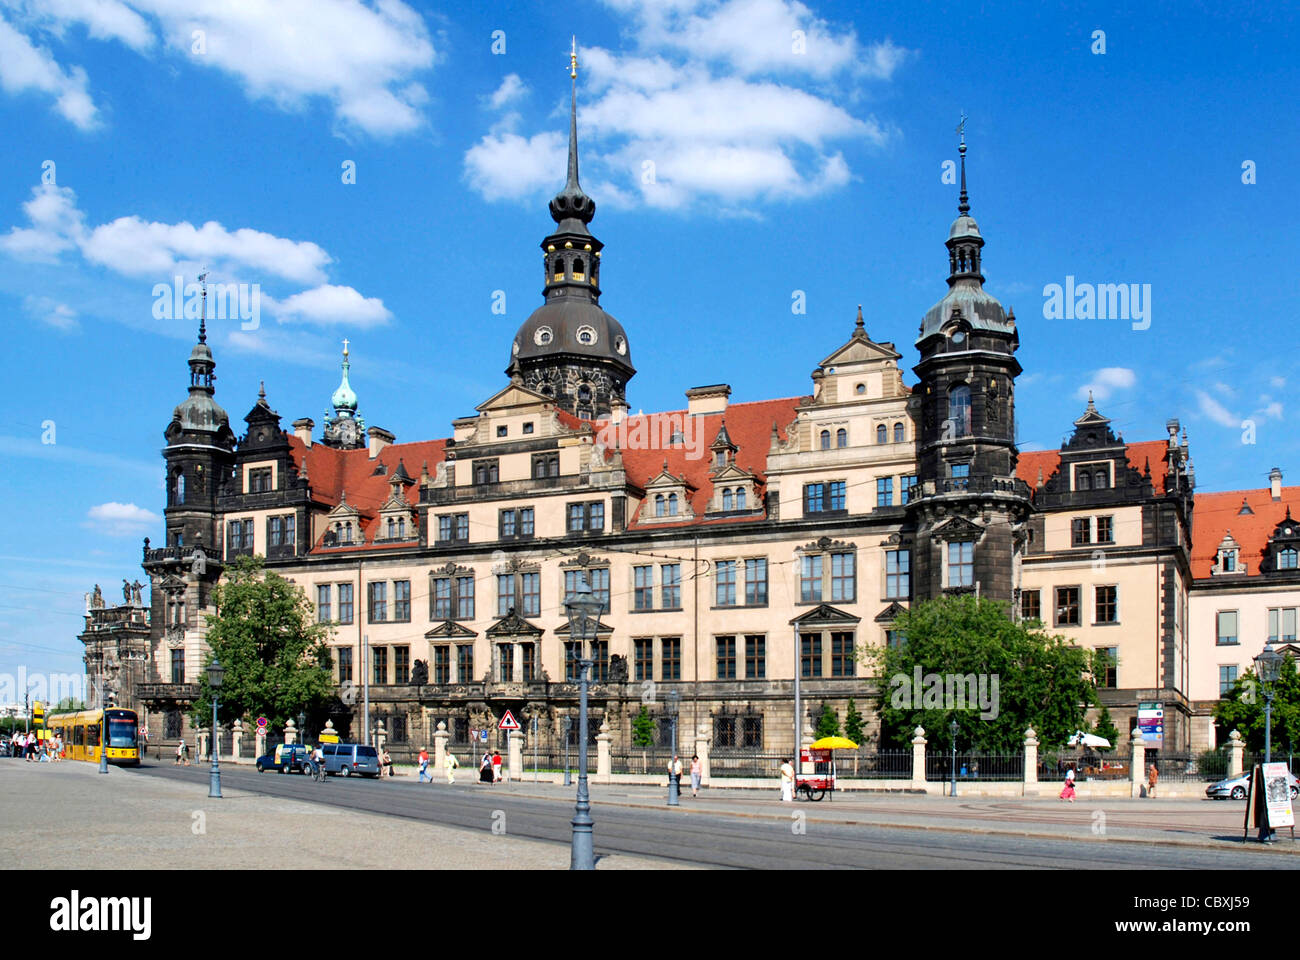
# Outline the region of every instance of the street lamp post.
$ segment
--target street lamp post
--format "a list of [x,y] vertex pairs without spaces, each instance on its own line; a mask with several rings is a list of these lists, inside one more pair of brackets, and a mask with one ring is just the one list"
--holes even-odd
[[[1271,643],[1266,643],[1264,650],[1254,660],[1257,666],[1257,671],[1264,688],[1265,700],[1265,764],[1271,763],[1271,708],[1274,696],[1274,686],[1280,675],[1284,658],[1274,650]],[[1260,827],[1258,839],[1262,842],[1272,842],[1273,829]]]
[[217,710],[218,702],[218,693],[222,684],[225,670],[215,656],[207,668],[207,679],[213,694],[213,710],[211,754],[212,758],[209,798],[222,798],[218,755],[219,751]]
[[575,815],[572,822],[571,870],[594,870],[593,823],[590,814],[587,768],[588,714],[588,680],[593,661],[590,657],[589,642],[594,636],[603,602],[593,594],[585,573],[580,578],[576,588],[565,600],[565,608],[568,616],[570,640],[579,643],[580,694],[579,729],[579,776]]
[[[307,740],[305,732],[305,727],[306,717],[305,712],[300,712],[297,719],[298,725],[298,733],[303,751],[307,752]],[[290,766],[293,764],[290,758]]]
[[950,724],[951,744],[951,755],[952,759],[950,796],[957,797],[956,772],[956,742],[958,731],[958,725],[954,717]]
[[100,754],[98,773],[103,774],[108,774],[106,747],[106,736],[108,721],[108,711],[111,706],[111,700],[105,684],[101,683],[101,697]]
[[565,741],[565,764],[563,786],[572,786],[570,766],[570,745],[572,726],[572,716],[566,715],[564,719]]
[[669,769],[670,773],[667,806],[679,806],[679,782],[673,764],[678,752],[677,722],[679,693],[674,690],[667,694],[668,705],[667,710],[671,723],[671,740]]

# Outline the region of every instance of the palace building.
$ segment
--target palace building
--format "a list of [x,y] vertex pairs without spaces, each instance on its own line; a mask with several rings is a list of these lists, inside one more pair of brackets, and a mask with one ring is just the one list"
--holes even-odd
[[[632,337],[601,305],[602,244],[590,231],[596,207],[580,183],[574,95],[566,183],[549,205],[556,227],[544,240],[544,299],[511,340],[504,386],[439,438],[404,442],[359,417],[348,342],[322,435],[306,417],[286,428],[262,389],[237,433],[213,392],[214,358],[203,325],[189,359],[189,391],[166,428],[165,541],[145,546],[143,566],[150,579],[151,676],[125,699],[147,711],[151,736],[163,740],[186,733],[206,654],[204,635],[212,588],[232,560],[251,554],[304,589],[327,625],[339,695],[330,719],[345,736],[361,737],[361,685],[394,750],[421,748],[442,720],[458,745],[511,710],[527,729],[535,717],[545,746],[558,744],[579,700],[564,600],[583,576],[605,605],[595,649],[592,733],[606,721],[618,744],[630,744],[631,718],[646,702],[666,731],[670,702],[680,704],[679,742],[687,752],[702,729],[716,751],[788,752],[793,744],[795,671],[807,717],[853,698],[868,715],[876,683],[860,652],[895,640],[893,621],[912,601],[968,592],[1005,602],[1013,612],[1111,656],[1100,697],[1126,733],[1142,701],[1163,704],[1166,751],[1181,753],[1214,745],[1208,714],[1227,669],[1250,659],[1222,656],[1227,636],[1295,640],[1300,532],[1279,492],[1196,496],[1186,436],[1171,419],[1166,439],[1127,443],[1090,400],[1060,450],[1019,453],[1015,443],[1017,320],[983,288],[982,233],[970,213],[962,139],[960,207],[947,235],[947,292],[922,318],[910,384],[895,344],[869,334],[861,310],[837,338],[832,330],[806,396],[734,401],[726,383],[688,389],[681,409],[636,417],[628,412]],[[1225,505],[1239,501],[1243,515],[1226,518]],[[1198,533],[1193,516],[1214,518]]]

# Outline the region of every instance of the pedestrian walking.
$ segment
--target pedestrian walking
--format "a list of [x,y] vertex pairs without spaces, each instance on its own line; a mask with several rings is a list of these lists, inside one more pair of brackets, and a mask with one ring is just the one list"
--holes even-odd
[[1148,775],[1148,797],[1155,798],[1158,778],[1158,770],[1155,762],[1152,762],[1149,768]]
[[26,737],[25,744],[25,762],[33,762],[35,757],[37,739],[34,733],[29,732]]
[[[419,778],[418,782],[424,783],[426,779],[429,762],[429,756],[426,747],[422,747],[418,757],[418,774]],[[428,782],[432,782],[431,776]]]
[[787,759],[782,764],[780,768],[780,776],[781,798],[782,802],[793,802],[793,795],[795,776],[794,768],[791,761]]
[[454,771],[458,768],[459,764],[455,756],[449,751],[446,755],[444,762],[445,773],[448,785],[454,784]]
[[187,745],[183,738],[178,743],[174,765],[188,765]]
[[479,782],[492,784],[494,782],[491,764],[491,755],[485,752],[480,759],[479,778]]
[[382,767],[383,771],[387,776],[392,777],[394,776],[393,763],[391,756],[387,750],[385,749],[382,755]]
[[1073,803],[1076,795],[1074,781],[1075,771],[1072,766],[1067,771],[1063,788],[1058,798]]
[[678,792],[680,795],[680,779],[682,772],[682,765],[678,755],[674,754],[668,764],[668,771],[670,782],[675,782],[677,785]]
[[493,774],[493,783],[503,782],[502,772],[503,762],[498,750],[492,754],[491,762]]
[[691,762],[690,769],[691,786],[693,798],[697,798],[701,784],[702,776],[702,762],[698,755],[693,755]]

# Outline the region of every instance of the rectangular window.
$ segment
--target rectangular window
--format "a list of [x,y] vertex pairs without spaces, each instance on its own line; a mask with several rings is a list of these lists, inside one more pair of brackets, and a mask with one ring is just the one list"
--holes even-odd
[[743,717],[741,724],[741,746],[751,748],[762,748],[762,717]]
[[535,531],[534,518],[534,508],[528,507],[518,509],[518,525],[519,531],[518,535],[522,537],[532,537]]
[[1219,685],[1221,698],[1230,694],[1238,676],[1238,667],[1234,665],[1219,666]]
[[410,580],[393,581],[394,593],[394,601],[393,620],[401,622],[410,622]]
[[854,635],[850,632],[839,632],[831,634],[831,677],[851,677],[855,675],[854,663]]
[[1269,643],[1292,642],[1296,640],[1296,608],[1276,608],[1268,610]]
[[608,681],[609,652],[609,640],[596,640],[591,642],[593,664],[591,676],[593,682],[603,683]]
[[800,571],[801,601],[807,603],[819,603],[822,598],[822,580],[823,556],[819,555],[803,556],[801,560]]
[[764,635],[746,635],[745,644],[746,679],[765,679],[765,643],[766,639]]
[[387,621],[387,582],[373,582],[368,585],[369,590],[368,605],[368,618],[370,622],[382,622]]
[[1113,516],[1100,516],[1096,518],[1096,541],[1099,543],[1110,543],[1114,541],[1113,530]]
[[520,648],[522,671],[522,681],[527,682],[535,681],[537,672],[536,653],[536,643],[520,643]]
[[719,606],[736,605],[736,561],[727,560],[716,562],[715,599],[715,604]]
[[565,657],[565,679],[569,682],[574,682],[580,680],[580,643],[576,641],[566,641],[563,645]]
[[521,587],[521,616],[540,616],[540,585],[541,577],[540,573],[524,573],[520,575]]
[[408,646],[395,646],[394,651],[394,659],[395,683],[404,684],[410,682],[410,651]]
[[611,613],[610,568],[597,568],[589,571],[590,582],[593,594],[596,598],[602,601],[601,614],[607,614]]
[[469,683],[474,681],[474,649],[472,644],[464,644],[457,647],[457,677],[459,683]]
[[474,461],[473,466],[473,472],[476,486],[499,482],[499,465],[497,460],[486,460],[484,461]]
[[716,655],[717,667],[716,678],[720,680],[736,679],[736,636],[718,636],[716,640],[717,657]]
[[272,468],[264,468],[251,469],[248,471],[249,481],[249,493],[255,493],[272,492]]
[[973,542],[950,542],[947,546],[947,559],[948,563],[947,582],[947,587],[970,587],[974,585]]
[[851,553],[831,553],[832,602],[839,602],[850,603],[856,600],[855,576],[855,554]]
[[842,481],[808,483],[804,487],[804,514],[831,511],[841,511],[845,509],[846,501],[846,482]]
[[893,506],[892,477],[877,478],[877,506]]
[[1055,593],[1056,600],[1055,621],[1055,626],[1076,626],[1080,624],[1080,587],[1057,587]]
[[1023,620],[1041,620],[1041,592],[1037,590],[1023,590],[1021,594],[1021,616]]
[[595,502],[567,504],[567,530],[571,533],[579,533],[583,532],[594,533],[602,532],[604,528],[604,501]]
[[438,645],[433,648],[433,669],[432,682],[436,684],[446,684],[450,682],[450,647],[446,645]]
[[886,581],[885,586],[885,599],[908,599],[910,595],[910,550],[894,550],[886,551],[885,558]]
[[340,647],[335,650],[338,660],[339,683],[350,683],[353,679],[353,650],[349,647]]
[[633,567],[634,579],[634,610],[649,610],[653,608],[653,566],[646,565]]
[[663,609],[679,609],[681,605],[680,580],[680,564],[662,564],[661,569],[661,605]]
[[1232,611],[1218,611],[1217,616],[1217,626],[1216,641],[1217,645],[1238,645],[1238,611]]
[[452,581],[450,577],[433,578],[432,584],[430,620],[447,620],[452,618]]
[[846,482],[843,481],[829,483],[830,504],[829,509],[833,511],[838,511],[846,509]]
[[801,634],[800,638],[801,650],[801,677],[822,677],[822,638],[820,633]]
[[1113,585],[1107,586],[1096,586],[1095,591],[1095,622],[1099,624],[1110,624],[1119,623],[1117,597],[1117,587]]
[[331,620],[332,614],[331,594],[332,590],[331,585],[317,585],[317,623],[327,623]]
[[714,724],[714,746],[729,748],[736,746],[736,722],[734,717],[715,717]]
[[456,619],[473,619],[475,615],[475,580],[473,576],[456,577]]
[[180,684],[185,682],[185,650],[181,648],[171,650],[171,682],[174,684]]
[[1113,689],[1117,687],[1118,647],[1106,647],[1098,649],[1104,658],[1104,665],[1102,669],[1102,675],[1098,678],[1100,687]]
[[894,629],[887,629],[885,632],[887,648],[894,649],[902,648],[906,641],[906,637],[902,632]]
[[765,606],[768,601],[768,575],[767,560],[763,558],[745,560],[745,601],[748,606]]
[[906,504],[910,502],[911,498],[911,486],[917,483],[918,479],[916,475],[904,475],[900,477],[900,495],[902,504]]
[[353,620],[353,584],[349,583],[338,584],[339,614],[338,623],[343,624],[351,624]]
[[372,682],[377,685],[386,685],[388,681],[388,647],[373,647],[372,652],[372,659],[373,669]]
[[1072,520],[1072,544],[1075,546],[1081,546],[1091,544],[1091,523],[1090,518],[1076,518]]
[[267,517],[267,533],[268,547],[277,547],[281,546],[283,533],[282,518],[278,517]]
[[661,679],[665,681],[681,679],[681,637],[665,637],[660,639],[661,653]]
[[634,681],[639,681],[653,680],[653,638],[636,638],[634,642]]
[[500,510],[499,517],[499,536],[503,539],[513,538],[516,536],[517,522],[517,515],[515,509]]
[[495,649],[498,661],[498,681],[503,682],[512,682],[514,678],[514,643],[500,643],[495,645]]
[[516,605],[515,595],[515,583],[513,574],[501,574],[496,576],[497,584],[497,617],[506,617]]
[[444,515],[438,517],[439,527],[438,541],[443,542],[458,542],[469,541],[469,522],[468,513]]
[[533,479],[539,479],[552,478],[560,476],[559,453],[533,454],[532,461],[532,473]]
[[510,539],[532,537],[534,533],[534,508],[529,507],[503,510],[499,512],[499,536],[503,539]]

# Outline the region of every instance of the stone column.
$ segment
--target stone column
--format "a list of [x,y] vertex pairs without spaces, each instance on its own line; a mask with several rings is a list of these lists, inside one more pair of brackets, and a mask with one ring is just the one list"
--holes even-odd
[[1245,747],[1243,739],[1239,731],[1234,729],[1229,736],[1229,760],[1227,773],[1229,778],[1240,776],[1243,772],[1243,756]]
[[243,734],[242,723],[241,719],[236,719],[232,726],[232,753],[231,758],[232,762],[238,762],[240,755],[240,747]]
[[914,732],[913,745],[913,765],[911,783],[912,788],[924,791],[926,787],[926,748],[927,742],[924,729],[918,725]]
[[206,760],[210,759],[208,752],[209,736],[209,732],[205,729],[199,729],[196,733],[196,750],[195,748],[196,759]]
[[1038,773],[1037,769],[1039,741],[1032,726],[1025,731],[1024,746],[1024,766],[1023,779],[1025,795],[1037,795]]
[[596,737],[598,761],[596,776],[608,782],[612,773],[611,750],[612,737],[608,723],[602,720],[600,731]]
[[520,730],[509,731],[508,740],[508,766],[503,778],[507,781],[514,780],[522,780],[524,735]]
[[332,720],[327,720],[325,726],[321,734],[322,741],[325,742],[325,737],[337,737],[337,732],[334,727]]
[[255,751],[257,758],[266,754],[266,727],[259,726],[255,735]]
[[439,777],[445,777],[445,762],[450,734],[446,728],[446,723],[440,720],[433,735],[434,746],[433,771]]
[[710,777],[709,738],[710,729],[707,722],[702,722],[698,725],[696,733],[694,753],[699,756],[701,763],[701,786],[708,786]]
[[298,734],[294,720],[291,717],[287,722],[284,729],[284,741],[285,745],[292,745],[296,743]]
[[376,748],[378,753],[382,755],[387,737],[383,720],[379,720],[376,727]]
[[1131,790],[1131,797],[1142,797],[1143,786],[1146,781],[1145,766],[1145,745],[1139,728],[1135,726],[1131,732],[1131,764],[1130,768]]

